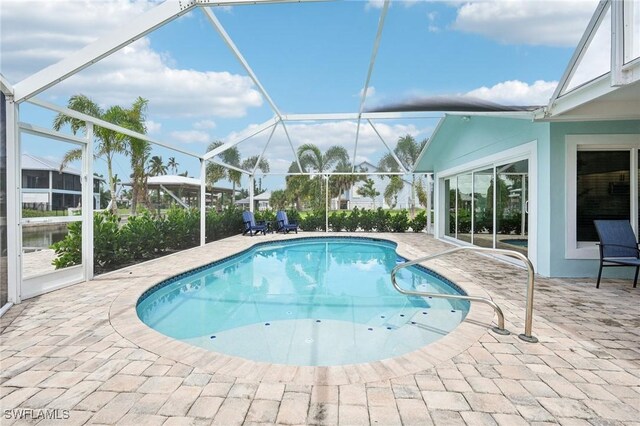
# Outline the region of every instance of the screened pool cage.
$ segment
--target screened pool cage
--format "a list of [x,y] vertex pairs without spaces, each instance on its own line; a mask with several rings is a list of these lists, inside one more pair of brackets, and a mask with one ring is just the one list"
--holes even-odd
[[[0,185],[6,185],[6,199],[0,200],[4,222],[0,228],[0,248],[4,265],[0,265],[0,306],[13,303],[59,288],[91,279],[94,275],[94,249],[93,226],[96,194],[94,182],[94,134],[97,128],[104,128],[199,160],[199,208],[201,213],[206,212],[206,169],[208,163],[215,163],[249,177],[249,209],[254,207],[254,181],[256,177],[270,174],[260,172],[257,167],[247,170],[221,162],[219,154],[245,141],[259,141],[263,144],[259,158],[267,158],[275,131],[283,133],[298,170],[285,175],[319,175],[301,168],[290,129],[295,123],[348,121],[356,124],[351,171],[321,173],[325,181],[331,176],[342,174],[416,176],[416,168],[408,169],[397,156],[378,128],[380,121],[407,119],[420,120],[441,118],[444,111],[465,116],[469,113],[463,109],[410,108],[393,112],[368,112],[365,106],[390,0],[385,0],[379,10],[379,19],[360,93],[358,110],[351,113],[283,114],[262,84],[245,58],[214,13],[213,7],[281,3],[301,3],[307,0],[170,0],[155,6],[107,36],[101,38],[62,60],[12,85],[0,73],[0,86],[2,94],[0,115],[2,147],[0,154],[6,168],[0,175]],[[159,28],[196,9],[202,13],[251,80],[274,114],[272,118],[204,154],[198,153],[38,98],[39,94]],[[25,233],[25,226],[74,226],[81,235],[82,254],[80,264],[53,271],[39,271],[35,269],[28,273],[29,262],[24,255],[29,252],[32,236]],[[593,35],[609,9],[616,13],[611,20],[617,26],[622,23],[622,2],[602,1],[548,106],[534,111],[510,111],[505,116],[544,120],[553,115],[554,109],[561,113],[583,98],[565,96],[571,89],[565,89],[593,39]],[[61,153],[75,147],[81,155],[81,169],[66,169],[59,173],[52,173],[46,162],[31,157],[32,174],[23,177],[24,161],[21,145],[25,136],[59,148]],[[397,172],[363,172],[356,168],[356,159],[364,128],[375,135],[382,151],[390,153],[397,163]],[[66,116],[84,122],[86,130],[82,137],[46,128],[21,120],[19,107],[28,103],[29,108]],[[68,214],[43,218],[22,216],[23,202],[37,207],[45,201],[43,193],[48,194],[47,202],[68,208]],[[205,214],[200,214],[200,244],[205,245]],[[614,42],[622,46],[622,40],[612,28]],[[626,64],[610,69],[617,74]],[[425,176],[429,185],[430,176],[423,171],[419,174]],[[502,112],[485,112],[492,116]]]
[[[2,243],[6,245],[8,291],[3,296],[2,305],[7,301],[14,303],[59,288],[91,279],[94,275],[94,242],[93,231],[94,211],[101,206],[96,205],[96,186],[92,183],[94,174],[94,133],[97,127],[114,131],[197,159],[200,163],[200,184],[199,205],[201,213],[206,211],[206,165],[211,162],[241,173],[249,178],[249,209],[254,209],[254,180],[260,172],[256,166],[253,170],[246,170],[221,162],[217,156],[226,150],[262,134],[269,134],[259,158],[265,157],[274,134],[279,127],[284,132],[298,168],[297,172],[286,174],[318,176],[318,173],[305,172],[301,165],[288,128],[289,123],[349,120],[358,122],[352,159],[356,157],[361,129],[367,125],[376,133],[382,147],[389,151],[398,164],[398,172],[360,172],[354,164],[352,172],[326,172],[321,175],[326,182],[330,176],[339,174],[382,175],[412,175],[413,171],[403,165],[376,127],[376,120],[441,117],[432,113],[365,113],[364,105],[389,4],[387,0],[381,9],[377,31],[361,96],[359,110],[353,113],[301,114],[282,114],[214,13],[211,7],[269,3],[299,3],[300,0],[232,0],[210,1],[194,0],[189,1],[167,1],[156,6],[136,18],[117,31],[90,44],[74,54],[28,77],[14,85],[1,76],[2,93],[3,143],[6,148],[6,235],[2,235]],[[37,95],[144,36],[195,9],[200,9],[249,76],[275,116],[251,130],[207,153],[200,154],[122,127],[74,110],[40,99]],[[37,258],[32,235],[24,230],[33,227],[64,227],[64,234],[71,223],[81,230],[82,254],[80,265],[55,270],[33,266],[33,261],[50,265],[51,258]],[[36,157],[26,160],[20,145],[26,135],[50,146],[56,144],[62,153],[74,148],[81,151],[81,169],[55,173],[47,168],[44,160]],[[37,108],[79,120],[86,124],[86,130],[81,137],[22,121],[20,117],[20,105],[25,103]],[[44,205],[47,210],[54,204],[65,207],[65,214],[45,217],[24,217],[22,210],[23,202],[36,208]],[[205,245],[205,213],[200,215],[200,244]],[[56,240],[54,229],[46,234],[48,244]],[[33,162],[36,166],[29,166],[29,174],[24,175],[25,161]]]

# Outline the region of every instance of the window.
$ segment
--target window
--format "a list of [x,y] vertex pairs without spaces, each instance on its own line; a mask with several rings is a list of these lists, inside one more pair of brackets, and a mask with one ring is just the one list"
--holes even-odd
[[599,240],[593,223],[595,219],[629,220],[631,204],[630,197],[630,167],[631,151],[586,151],[578,150],[576,166],[577,174],[576,221],[576,233],[578,242],[594,242]]
[[596,243],[598,239],[593,223],[597,219],[629,220],[637,235],[640,225],[638,214],[640,201],[638,192],[639,170],[638,162],[640,142],[640,135],[569,135],[565,138],[567,143],[566,168],[566,236],[565,257],[570,258],[596,259],[599,255]]
[[471,172],[461,174],[444,179],[444,235],[482,247],[509,249],[519,251],[524,254],[528,254],[528,214],[529,160],[524,159],[518,161],[493,163],[496,165]]
[[22,182],[23,188],[38,189],[49,188],[49,172],[40,170],[22,170]]

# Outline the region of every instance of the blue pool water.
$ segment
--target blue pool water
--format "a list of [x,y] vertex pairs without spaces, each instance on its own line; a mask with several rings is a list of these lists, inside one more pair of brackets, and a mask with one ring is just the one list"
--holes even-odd
[[[403,260],[396,255],[394,243],[364,238],[305,238],[282,242],[266,243],[223,261],[159,284],[142,295],[137,306],[138,315],[143,322],[165,335],[211,350],[254,360],[281,364],[325,366],[367,362],[401,355],[419,348],[441,337],[456,327],[468,313],[468,302],[403,296],[394,289],[390,280],[391,268]],[[401,271],[397,281],[405,288],[432,292],[460,294],[461,290],[424,268],[409,267]]]

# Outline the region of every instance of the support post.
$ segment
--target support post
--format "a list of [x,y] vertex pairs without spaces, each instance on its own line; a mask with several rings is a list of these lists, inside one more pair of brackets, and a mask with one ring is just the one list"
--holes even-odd
[[5,104],[6,110],[7,168],[7,249],[8,301],[17,304],[21,302],[21,293],[22,273],[21,264],[22,242],[22,228],[20,223],[22,203],[21,198],[21,167],[20,140],[18,126],[19,108],[12,98],[7,96]]
[[427,226],[426,230],[428,234],[433,234],[432,224],[431,220],[432,200],[431,194],[432,178],[432,174],[426,174],[426,186],[427,204],[426,208],[427,220]]
[[94,132],[93,123],[87,121],[86,126],[86,143],[83,147],[83,155],[82,160],[83,164],[82,171],[83,178],[82,195],[82,262],[84,269],[85,280],[90,281],[94,275],[94,240],[93,223],[94,219],[93,196],[93,174]]
[[255,178],[253,174],[251,174],[249,180],[250,180],[249,185],[249,211],[253,213],[254,211],[254,180]]
[[203,246],[206,244],[206,161],[202,159],[200,161],[200,245]]
[[324,176],[325,182],[325,232],[328,233],[328,224],[329,206],[328,185],[329,177],[330,176],[326,175]]

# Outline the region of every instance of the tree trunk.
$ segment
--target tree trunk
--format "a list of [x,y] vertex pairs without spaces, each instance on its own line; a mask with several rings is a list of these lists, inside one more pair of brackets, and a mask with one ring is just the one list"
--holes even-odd
[[411,218],[413,219],[415,216],[415,174],[412,175],[411,190]]
[[107,170],[109,182],[110,189],[111,203],[111,211],[114,215],[118,215],[118,211],[116,199],[116,184],[113,176],[112,165],[112,160],[110,156],[107,156]]

